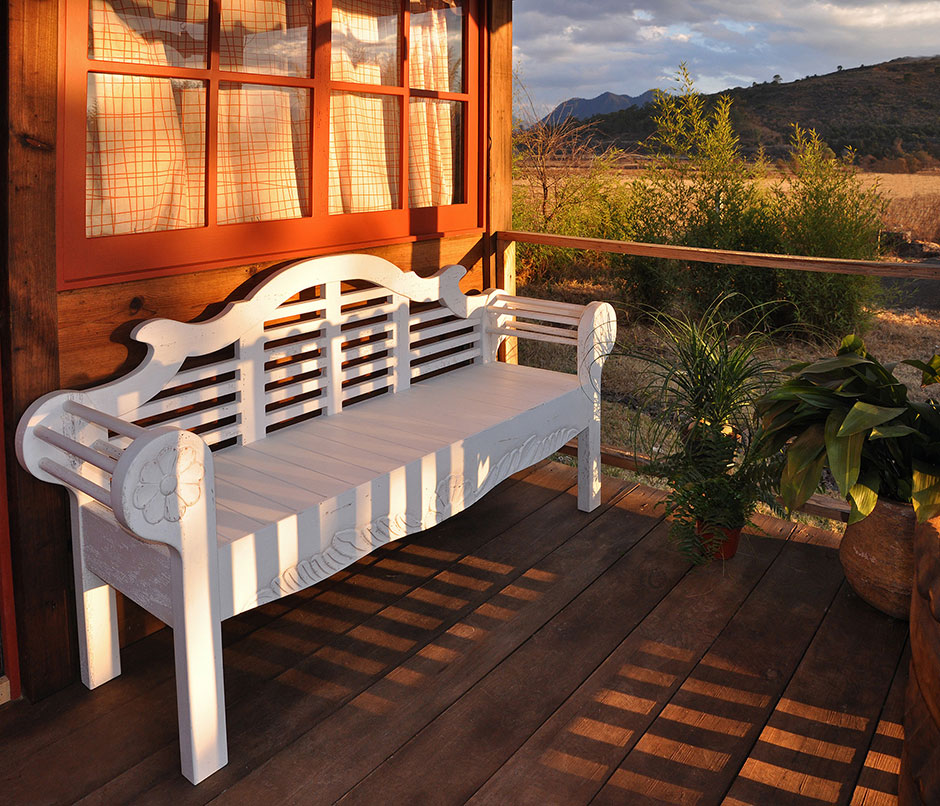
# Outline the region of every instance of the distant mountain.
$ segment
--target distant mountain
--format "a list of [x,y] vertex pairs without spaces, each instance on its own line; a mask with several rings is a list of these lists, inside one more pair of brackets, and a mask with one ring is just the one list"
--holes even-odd
[[561,103],[542,120],[546,123],[559,123],[569,118],[584,120],[600,115],[604,115],[635,107],[642,107],[651,102],[654,96],[654,90],[649,90],[635,97],[606,92],[592,99],[576,98],[569,99]]
[[[744,154],[755,154],[761,147],[770,158],[786,156],[793,123],[816,130],[837,154],[849,146],[870,163],[876,159],[886,166],[875,170],[905,170],[899,165],[892,168],[887,165],[915,159],[923,167],[930,167],[930,159],[940,160],[940,56],[917,58],[902,58],[879,64],[842,70],[789,82],[756,84],[745,88],[733,88],[705,98],[712,103],[722,94],[733,98],[732,117]],[[591,118],[599,141],[631,151],[636,151],[654,130],[654,106],[628,108]]]

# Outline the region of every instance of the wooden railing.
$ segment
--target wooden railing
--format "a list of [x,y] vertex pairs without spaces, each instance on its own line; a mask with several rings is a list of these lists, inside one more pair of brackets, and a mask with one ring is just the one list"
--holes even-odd
[[519,231],[499,231],[496,236],[501,245],[515,242],[608,253],[760,268],[772,268],[803,271],[910,279],[940,279],[940,262],[902,263],[837,259],[747,252],[588,238]]
[[[898,263],[824,258],[747,252],[567,236],[521,231],[500,231],[496,235],[502,249],[515,242],[597,252],[749,267],[908,279],[925,279],[940,280],[940,262]],[[848,521],[849,507],[847,503],[821,495],[814,495],[800,510],[805,513],[844,522]],[[634,471],[642,470],[647,461],[633,453],[610,445],[602,445],[602,464]],[[572,441],[562,448],[560,452],[569,455],[577,455],[576,442]]]

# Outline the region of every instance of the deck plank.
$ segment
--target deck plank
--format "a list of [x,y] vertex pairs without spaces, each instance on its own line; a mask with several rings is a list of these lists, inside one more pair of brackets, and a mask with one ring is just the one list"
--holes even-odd
[[816,632],[844,577],[834,551],[789,540],[761,581],[658,716],[640,742],[632,749],[593,802],[598,804],[647,803],[676,802],[694,804],[718,804],[750,750]]
[[739,801],[803,806],[820,802],[848,804],[876,729],[907,638],[907,624],[876,611],[854,594],[844,582],[838,596],[731,788],[728,796]]
[[905,706],[905,692],[907,684],[910,660],[910,646],[908,642],[900,661],[870,744],[861,773],[854,790],[849,806],[896,806],[898,799],[898,779],[904,735],[903,721]]
[[[499,589],[485,603],[499,611],[478,611],[464,621],[460,632],[452,632],[393,669],[366,692],[367,698],[342,708],[224,793],[217,803],[267,802],[316,804],[331,803],[352,788],[505,659],[600,576],[661,521],[661,511],[652,512],[661,495],[652,491],[621,498],[615,507],[593,519],[576,516],[569,510],[545,520],[540,539],[558,542],[554,550],[532,565],[525,578]],[[484,559],[512,565],[518,563],[510,541],[492,545],[493,552]],[[558,541],[558,533],[569,533],[570,539]]]
[[[270,669],[272,646],[257,641],[250,655],[244,652],[226,661],[226,692],[236,687],[232,676],[242,673],[244,680],[237,686],[241,696],[228,699],[230,763],[195,790],[179,773],[176,742],[155,751],[94,794],[94,802],[205,803],[308,731],[348,701],[370,699],[362,693],[389,672],[443,635],[477,606],[498,594],[501,586],[460,561],[470,556],[510,567],[509,580],[518,578],[578,528],[597,516],[576,511],[576,490],[545,489],[541,483],[565,488],[573,481],[570,474],[551,466],[521,482],[512,497],[529,497],[526,507],[531,513],[508,528],[485,526],[487,514],[493,514],[496,522],[500,513],[482,513],[482,516],[449,519],[445,539],[430,531],[370,556],[369,579],[405,584],[406,590],[392,593],[348,585],[330,595],[325,614],[346,623],[323,640]],[[387,618],[388,606],[398,606],[397,616],[406,611],[436,617],[440,623],[434,629]],[[625,482],[609,480],[604,489],[605,502],[624,491]],[[429,594],[454,600],[454,607],[436,603]],[[424,549],[426,557],[407,553],[414,545]],[[531,534],[551,534],[550,538],[533,542]],[[253,665],[246,676],[240,667],[247,662]],[[452,552],[455,556],[441,557],[440,552]]]
[[[646,617],[688,572],[690,565],[667,544],[665,523],[615,564],[501,664],[338,802],[346,806],[368,806],[382,801],[396,803],[464,802],[548,717],[609,654],[625,634]],[[428,768],[448,771],[438,781],[419,774]],[[474,753],[466,754],[466,747],[474,747]]]
[[[785,545],[781,539],[757,538],[749,534],[733,562],[717,563],[688,574],[563,705],[532,736],[468,802],[476,806],[501,806],[508,803],[537,806],[550,802],[562,791],[568,805],[588,803],[648,728],[760,580]],[[776,537],[785,538],[792,532],[792,524],[767,521],[763,526]]]
[[[112,779],[160,748],[166,748],[167,769],[179,776],[175,718],[172,637],[168,629],[159,635],[128,651],[124,660],[132,660],[139,651],[145,656],[121,676],[92,692],[78,684],[39,704],[17,703],[0,711],[0,735],[17,735],[17,755],[0,755],[0,791],[9,786],[10,795],[21,791],[26,800],[69,803],[95,788],[113,783]],[[311,638],[306,633],[293,648],[283,640],[298,632],[301,625],[290,627],[298,604],[351,623],[350,628],[369,615],[350,615],[343,609],[311,603],[324,593],[350,586],[348,570],[306,591],[223,623],[223,642],[226,648],[225,677],[227,705],[249,694],[259,683],[291,668]],[[507,482],[466,512],[419,536],[416,542],[435,541],[447,549],[471,551],[565,492],[571,485],[570,469],[548,463]],[[380,552],[353,567],[357,572],[378,561]],[[41,775],[51,764],[62,772],[57,776]],[[513,490],[517,483],[526,483],[524,496]],[[36,771],[34,775],[24,775],[24,761]],[[320,629],[315,635],[327,641],[330,633]],[[385,594],[389,604],[401,597]]]

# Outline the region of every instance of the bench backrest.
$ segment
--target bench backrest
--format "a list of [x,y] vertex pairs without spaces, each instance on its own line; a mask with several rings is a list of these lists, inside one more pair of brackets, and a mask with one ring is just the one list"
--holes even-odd
[[148,345],[147,358],[129,375],[85,393],[91,405],[142,425],[174,425],[200,434],[210,445],[247,444],[289,424],[316,416],[333,414],[374,395],[401,390],[420,380],[488,357],[484,355],[480,311],[487,297],[466,297],[457,286],[464,267],[449,266],[428,279],[406,273],[381,258],[362,254],[312,259],[285,267],[260,284],[245,300],[231,303],[218,315],[204,322],[184,323],[163,319],[148,320],[134,329],[133,338]]

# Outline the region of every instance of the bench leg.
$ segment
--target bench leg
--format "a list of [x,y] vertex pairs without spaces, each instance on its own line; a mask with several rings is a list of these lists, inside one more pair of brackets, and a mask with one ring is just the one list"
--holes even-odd
[[185,563],[175,551],[171,551],[174,644],[181,765],[184,776],[196,785],[226,764],[228,760],[223,686],[221,628],[218,609],[217,583],[206,556],[190,555]]
[[116,594],[112,587],[88,570],[84,561],[84,525],[80,505],[72,494],[73,564],[76,595],[76,604],[80,668],[82,681],[89,689],[93,689],[119,675],[121,671],[119,639],[117,623]]
[[601,461],[600,438],[600,422],[595,418],[587,428],[578,434],[578,507],[581,511],[589,512],[597,508],[601,502]]

